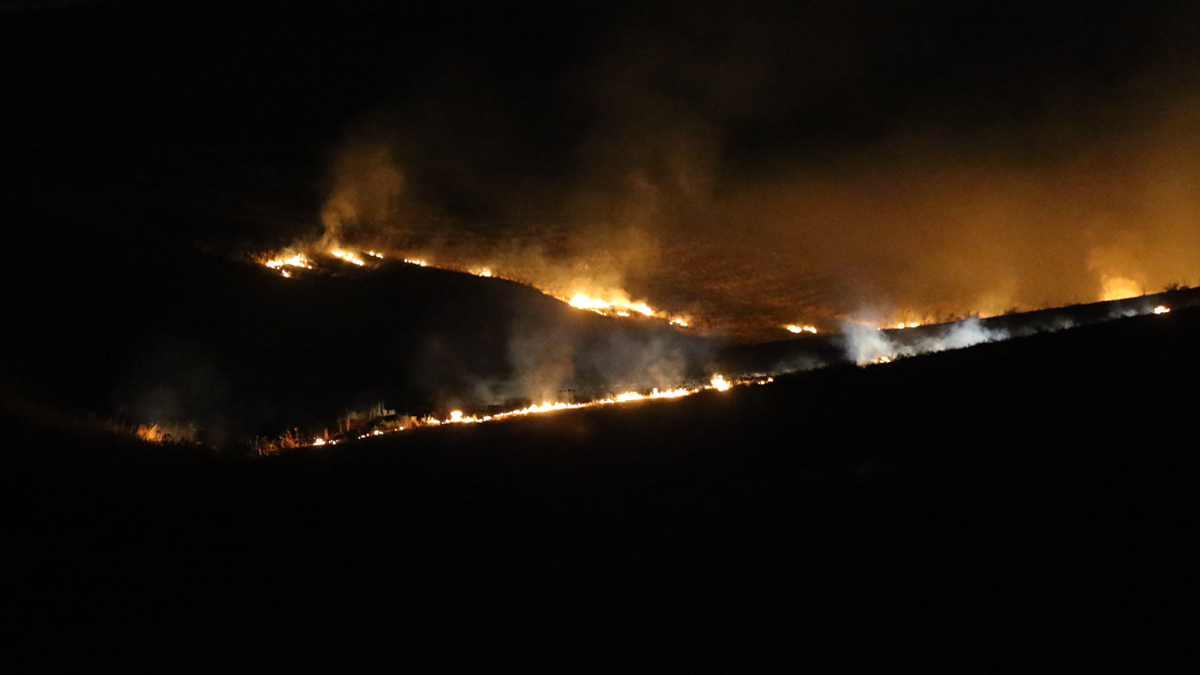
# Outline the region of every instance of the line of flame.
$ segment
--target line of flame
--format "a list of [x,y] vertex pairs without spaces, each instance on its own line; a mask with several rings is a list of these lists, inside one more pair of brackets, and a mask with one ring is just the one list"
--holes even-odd
[[[453,411],[445,418],[430,416],[421,419],[418,424],[386,431],[377,429],[357,437],[359,440],[420,427],[429,427],[456,424],[474,424],[490,422],[521,416],[579,409],[657,399],[672,399],[684,397],[704,391],[726,391],[735,386],[742,386],[756,384],[763,385],[774,381],[773,377],[730,380],[717,373],[711,380],[709,384],[695,387],[681,387],[663,390],[655,389],[645,394],[634,391],[625,392],[606,398],[580,403],[546,402],[490,415],[468,415],[459,410]],[[337,440],[327,441],[317,437],[310,446],[337,445]]]
[[[672,315],[654,309],[644,302],[633,302],[621,300],[604,300],[576,292],[570,298],[540,289],[546,294],[563,301],[575,308],[589,310],[605,316],[629,317],[633,311],[644,316],[666,320],[672,325],[689,328],[690,320],[687,316]],[[268,259],[261,259],[262,264],[281,273],[285,277],[291,277],[285,266],[313,270],[312,261],[301,253],[289,255],[284,253]],[[329,249],[328,254],[357,266],[366,266],[365,261],[353,252],[337,247]],[[464,268],[443,267],[439,268],[487,278],[499,276],[489,267]],[[403,258],[404,263],[422,267],[432,267],[427,261],[421,259]],[[383,260],[384,255],[373,250],[368,250],[365,255]]]

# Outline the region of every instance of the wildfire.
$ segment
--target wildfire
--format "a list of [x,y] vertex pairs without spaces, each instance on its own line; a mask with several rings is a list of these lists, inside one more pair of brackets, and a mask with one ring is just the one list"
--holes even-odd
[[290,255],[283,254],[267,259],[261,260],[262,264],[269,268],[280,272],[282,276],[291,278],[291,273],[285,268],[289,267],[305,269],[312,269],[311,261],[303,254],[298,253]]
[[356,255],[348,251],[341,249],[335,249],[330,250],[330,254],[338,258],[357,266],[364,266],[365,262]]
[[1108,301],[1132,298],[1143,294],[1143,286],[1138,280],[1131,278],[1118,276],[1102,275],[1101,283],[1102,289],[1100,297],[1101,301]]
[[[690,317],[670,314],[654,309],[643,301],[632,301],[619,289],[605,292],[604,296],[598,297],[582,291],[575,292],[568,296],[552,290],[540,289],[545,293],[564,301],[573,307],[590,311],[606,316],[629,317],[635,314],[663,320],[674,326],[687,327],[691,325]],[[269,258],[262,258],[259,262],[289,278],[293,275],[287,268],[314,269],[312,260],[303,253],[292,253],[288,251]],[[356,266],[365,267],[367,263],[362,256],[383,260],[385,254],[372,250],[363,250],[358,253],[339,247],[329,248],[326,254]],[[497,276],[497,272],[490,267],[466,267],[448,266],[443,269],[468,273],[479,277],[488,278]],[[405,264],[428,268],[431,264],[426,260],[417,258],[401,258]],[[816,328],[804,327],[811,332],[816,332]]]
[[910,323],[899,322],[895,327],[896,329],[915,328],[921,325],[919,322],[908,322]]
[[689,327],[690,323],[689,318],[682,316],[671,316],[664,312],[653,309],[646,302],[634,302],[621,298],[610,300],[599,299],[581,292],[577,292],[565,300],[570,306],[607,316],[628,317],[635,313],[648,317],[666,320],[669,324],[682,327]]
[[792,324],[784,327],[788,332],[795,334],[806,333],[817,334],[818,330],[814,326],[808,325],[804,325],[804,326]]
[[1168,313],[1171,311],[1168,307],[1160,305],[1154,308],[1153,311],[1154,314],[1159,315]]
[[[647,393],[636,391],[626,391],[603,399],[574,403],[547,401],[522,408],[486,415],[471,415],[461,410],[451,410],[446,418],[439,418],[431,415],[421,419],[419,423],[408,427],[401,426],[385,431],[375,429],[357,436],[359,440],[422,426],[439,426],[451,424],[474,424],[496,421],[514,417],[650,400],[681,398],[704,391],[727,391],[735,386],[755,384],[763,385],[773,382],[773,377],[729,380],[720,374],[715,374],[707,385],[666,389],[654,389]],[[335,445],[338,441],[316,438],[310,445],[314,446]]]
[[601,300],[581,293],[577,293],[567,301],[572,307],[594,311],[601,314],[618,313],[625,311],[625,315],[628,316],[628,311],[635,311],[648,317],[655,314],[654,310],[644,303],[633,303],[619,300],[611,301]]

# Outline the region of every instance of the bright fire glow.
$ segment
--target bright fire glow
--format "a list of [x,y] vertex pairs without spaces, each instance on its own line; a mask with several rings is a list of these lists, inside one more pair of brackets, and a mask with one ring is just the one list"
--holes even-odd
[[1102,290],[1100,300],[1107,301],[1124,299],[1136,297],[1142,294],[1142,284],[1134,279],[1126,277],[1102,275]]
[[291,274],[286,268],[288,267],[306,269],[312,269],[311,261],[307,257],[302,254],[295,254],[291,255],[281,254],[272,258],[259,260],[267,267],[280,272],[282,276],[290,278]]
[[901,322],[895,326],[896,329],[915,328],[921,325],[919,322],[911,322],[907,323]]
[[628,317],[635,313],[645,316],[667,320],[672,325],[687,327],[691,324],[688,318],[681,316],[670,316],[665,313],[654,309],[644,302],[633,302],[624,298],[624,293],[617,292],[618,297],[610,300],[604,300],[578,291],[566,301],[569,305],[578,309],[588,310],[606,316]]
[[[629,317],[635,314],[663,320],[674,326],[687,327],[691,326],[691,317],[671,315],[653,308],[643,301],[633,301],[620,289],[603,290],[602,295],[593,295],[594,291],[573,293],[569,297],[550,290],[540,289],[545,293],[564,301],[573,307],[591,311],[607,316]],[[313,262],[303,253],[293,254],[289,251],[270,258],[258,259],[261,263],[287,277],[293,276],[285,267],[313,269]],[[364,259],[354,252],[340,247],[328,249],[328,254],[356,266],[366,266]],[[481,277],[497,277],[497,272],[490,267],[477,267],[471,268],[450,266],[443,269],[464,272]],[[404,263],[422,267],[430,267],[429,261],[415,258],[402,258]],[[382,260],[385,255],[373,250],[365,250],[362,255]]]
[[[487,415],[470,415],[460,410],[451,411],[446,419],[430,416],[421,419],[420,423],[406,428],[414,428],[422,426],[440,426],[450,424],[470,424],[496,421],[513,417],[649,400],[679,398],[705,391],[726,391],[735,386],[755,384],[767,384],[773,382],[773,377],[747,379],[727,380],[723,375],[717,374],[712,377],[710,384],[693,387],[681,387],[663,390],[654,389],[647,393],[629,391],[616,394],[608,398],[579,403],[552,402],[548,401],[518,409]],[[404,425],[393,429],[384,430],[376,429],[361,434],[357,438],[362,439],[405,430]],[[338,442],[334,440],[315,439],[310,445],[333,445]]]
[[655,314],[654,310],[644,303],[634,303],[617,300],[609,301],[594,298],[581,293],[576,293],[567,303],[573,307],[594,311],[603,314],[625,310],[635,311],[649,317]]
[[329,252],[334,256],[357,266],[364,266],[365,262],[353,253],[340,249],[333,249]]
[[808,325],[801,326],[792,324],[794,325],[786,325],[784,329],[793,334],[799,334],[805,332],[817,335],[818,331],[814,326]]
[[1157,315],[1165,314],[1171,311],[1168,307],[1160,305],[1154,308],[1153,313]]

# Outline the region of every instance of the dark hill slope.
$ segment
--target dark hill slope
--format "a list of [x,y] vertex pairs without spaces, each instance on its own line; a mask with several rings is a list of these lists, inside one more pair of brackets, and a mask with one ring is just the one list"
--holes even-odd
[[329,424],[348,408],[382,401],[392,408],[422,413],[435,407],[545,396],[564,388],[584,389],[621,385],[658,385],[672,378],[704,373],[712,349],[707,341],[671,331],[662,322],[613,320],[575,309],[530,288],[515,283],[385,261],[378,269],[360,270],[336,261],[324,263],[324,271],[286,279],[260,266],[185,247],[79,236],[52,249],[34,251],[7,270],[13,287],[27,290],[10,298],[7,307],[13,347],[3,355],[11,390],[101,414],[120,408],[137,421],[194,423],[218,439],[280,430],[283,426]]
[[1179,310],[863,368],[839,367],[776,380],[774,384],[669,401],[573,412],[470,427],[441,428],[257,461],[15,429],[3,455],[3,510],[19,524],[5,533],[17,583],[9,584],[7,630],[59,663],[171,664],[329,667],[350,670],[550,669],[613,661],[706,672],[834,663],[856,669],[903,665],[927,672],[1131,671],[1185,672],[1196,629],[1198,453],[1195,438],[1200,311]]
[[[1078,304],[1055,308],[1009,314],[976,320],[979,330],[1005,337],[1022,336],[1058,331],[1151,313],[1158,306],[1177,309],[1192,307],[1200,303],[1200,289],[1184,288],[1119,300]],[[802,335],[789,339],[749,344],[735,344],[724,347],[717,358],[720,367],[727,372],[750,373],[754,372],[769,373],[808,369],[822,365],[853,362],[847,352],[846,337],[842,334]],[[946,336],[959,321],[901,329],[886,329],[880,332],[899,350],[911,348],[918,352],[925,351],[921,346]]]

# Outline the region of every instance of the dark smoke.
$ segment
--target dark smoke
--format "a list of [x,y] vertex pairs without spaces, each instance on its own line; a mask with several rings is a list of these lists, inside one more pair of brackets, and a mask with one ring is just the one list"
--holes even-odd
[[583,31],[576,49],[561,52],[561,68],[541,62],[533,77],[496,80],[498,70],[526,67],[485,50],[458,60],[442,83],[360,124],[335,162],[323,219],[326,237],[429,253],[464,267],[485,265],[562,294],[581,284],[626,290],[630,297],[709,317],[708,328],[765,332],[802,319],[835,328],[841,317],[934,319],[962,313],[988,314],[1160,289],[1168,283],[1199,281],[1200,120],[1197,116],[1196,47],[1173,26],[1185,25],[1190,13],[1172,5],[1020,2],[973,8],[956,3],[660,3],[618,11],[611,28]]

